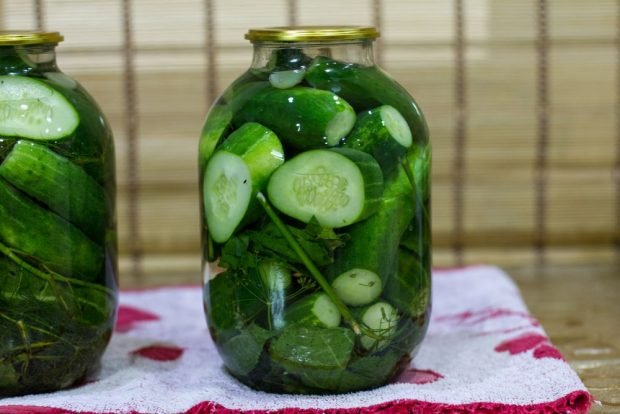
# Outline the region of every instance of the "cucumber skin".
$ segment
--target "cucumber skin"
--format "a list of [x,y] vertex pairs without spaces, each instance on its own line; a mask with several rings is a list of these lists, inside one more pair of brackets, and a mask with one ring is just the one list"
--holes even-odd
[[327,269],[327,276],[331,281],[344,272],[353,268],[361,268],[373,271],[380,277],[384,286],[386,282],[396,270],[396,259],[401,238],[408,227],[414,215],[414,207],[412,189],[403,168],[399,166],[396,175],[386,182],[382,200],[377,212],[366,220],[355,224],[348,228],[349,240],[345,245],[335,251],[334,264]]
[[311,86],[336,93],[359,111],[368,110],[381,105],[391,105],[406,119],[411,129],[414,143],[423,144],[428,143],[428,128],[423,114],[418,105],[407,91],[386,73],[376,66],[364,66],[337,61],[324,56],[318,56],[307,69],[305,79]]
[[402,145],[395,140],[383,123],[379,107],[358,114],[355,126],[343,143],[343,148],[350,148],[362,151],[372,155],[379,164],[382,170],[386,176],[393,172],[396,167],[401,161],[407,152],[407,148]]
[[199,143],[199,164],[201,173],[204,169],[208,161],[213,154],[217,145],[221,142],[223,138],[229,130],[233,114],[231,109],[227,106],[221,105],[215,105],[210,109],[203,128],[201,132],[201,137]]
[[236,116],[234,121],[236,125],[246,122],[254,121],[262,124],[273,130],[284,143],[300,150],[304,150],[329,147],[326,136],[327,125],[338,112],[349,111],[354,114],[353,108],[346,102],[330,92],[311,88],[300,86],[287,89],[267,88],[258,92],[248,99],[246,103]]
[[105,232],[107,221],[107,206],[104,190],[96,181],[68,159],[57,154],[42,145],[24,140],[19,140],[0,166],[0,176],[17,188],[45,204],[53,211],[73,224],[94,240],[100,240]]
[[0,239],[18,251],[33,257],[50,269],[66,276],[73,276],[81,280],[94,281],[102,270],[104,252],[102,248],[90,240],[85,235],[63,219],[55,214],[40,207],[21,195],[0,179],[0,235]]

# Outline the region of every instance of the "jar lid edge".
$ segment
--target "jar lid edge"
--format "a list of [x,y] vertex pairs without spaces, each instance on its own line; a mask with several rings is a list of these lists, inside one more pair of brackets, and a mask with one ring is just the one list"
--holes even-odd
[[277,26],[279,27],[250,28],[244,37],[252,42],[259,41],[303,42],[308,41],[327,41],[350,40],[373,40],[380,36],[380,32],[375,27],[369,26]]
[[37,44],[53,44],[58,43],[64,40],[64,37],[58,32],[36,31],[21,31],[18,30],[14,31],[0,31],[0,46],[32,45]]

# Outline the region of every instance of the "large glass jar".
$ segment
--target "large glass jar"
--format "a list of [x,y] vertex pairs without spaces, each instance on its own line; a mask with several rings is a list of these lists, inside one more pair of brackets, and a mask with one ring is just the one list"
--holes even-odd
[[0,32],[0,397],[65,388],[80,380],[96,366],[111,336],[116,308],[116,252],[114,150],[111,131],[95,102],[79,84],[58,69],[55,58],[55,47],[63,38],[58,33]]
[[430,243],[429,176],[431,155],[426,124],[419,107],[402,87],[373,63],[372,41],[379,35],[374,28],[344,27],[252,29],[246,36],[255,46],[251,68],[230,85],[209,111],[199,147],[206,313],[211,334],[228,371],[245,384],[261,390],[292,393],[332,393],[367,389],[387,383],[406,367],[424,335],[429,320],[430,302]]

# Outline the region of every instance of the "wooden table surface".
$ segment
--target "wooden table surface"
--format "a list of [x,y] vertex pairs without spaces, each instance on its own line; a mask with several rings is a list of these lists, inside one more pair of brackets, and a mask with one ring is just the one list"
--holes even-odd
[[[505,268],[517,283],[531,312],[541,323],[553,342],[561,351],[567,360],[600,404],[595,404],[590,413],[620,413],[620,267],[610,266],[549,266],[543,268],[533,267],[523,267]],[[165,278],[147,277],[140,282],[134,280],[124,284],[123,288],[166,284],[171,282],[167,273]],[[187,283],[194,284],[200,280],[197,274],[175,274],[175,284]]]
[[544,268],[510,268],[506,270],[515,280],[521,289],[525,300],[530,310],[542,324],[554,344],[558,347],[591,392],[601,405],[595,405],[590,413],[620,413],[620,267],[610,266],[576,266],[566,267],[548,266]]

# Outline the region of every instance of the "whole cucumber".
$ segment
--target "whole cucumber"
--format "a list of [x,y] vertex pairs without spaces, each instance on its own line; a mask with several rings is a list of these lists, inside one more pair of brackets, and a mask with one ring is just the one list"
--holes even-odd
[[365,220],[351,226],[347,232],[350,238],[346,245],[336,250],[334,264],[328,268],[328,276],[332,280],[339,275],[353,268],[367,269],[379,275],[384,285],[387,280],[396,270],[398,248],[401,238],[408,227],[414,215],[413,191],[403,167],[399,166],[396,173],[390,180],[386,182],[382,200],[376,213]]
[[92,177],[85,173],[83,169],[74,164],[70,160],[55,153],[44,146],[36,143],[24,140],[19,140],[0,166],[0,176],[20,190],[46,205],[53,211],[73,224],[94,240],[103,243],[105,236],[105,230],[107,219],[107,206],[104,190]]
[[412,144],[412,136],[411,131],[405,119],[393,106],[384,105],[377,108],[363,112],[358,115],[356,123],[352,131],[345,139],[343,146],[365,152],[373,156],[378,162],[386,176],[390,174],[401,161]]
[[81,280],[94,281],[101,272],[103,264],[103,249],[87,237],[79,230],[56,214],[42,208],[14,189],[0,178],[0,239],[18,252],[35,258],[48,268],[63,275],[76,277]]
[[369,110],[381,105],[389,105],[394,107],[407,121],[411,130],[414,142],[424,144],[428,142],[428,129],[420,108],[407,91],[387,74],[375,66],[362,66],[357,64],[345,63],[323,56],[317,56],[307,69],[305,79],[311,86],[336,93],[359,111]]
[[322,148],[339,144],[340,140],[348,134],[354,126],[356,115],[352,107],[344,100],[338,96],[328,91],[299,86],[287,89],[268,88],[261,90],[248,99],[243,107],[236,116],[235,123],[240,124],[246,122],[258,122],[272,129],[284,143],[301,150],[316,148]]

